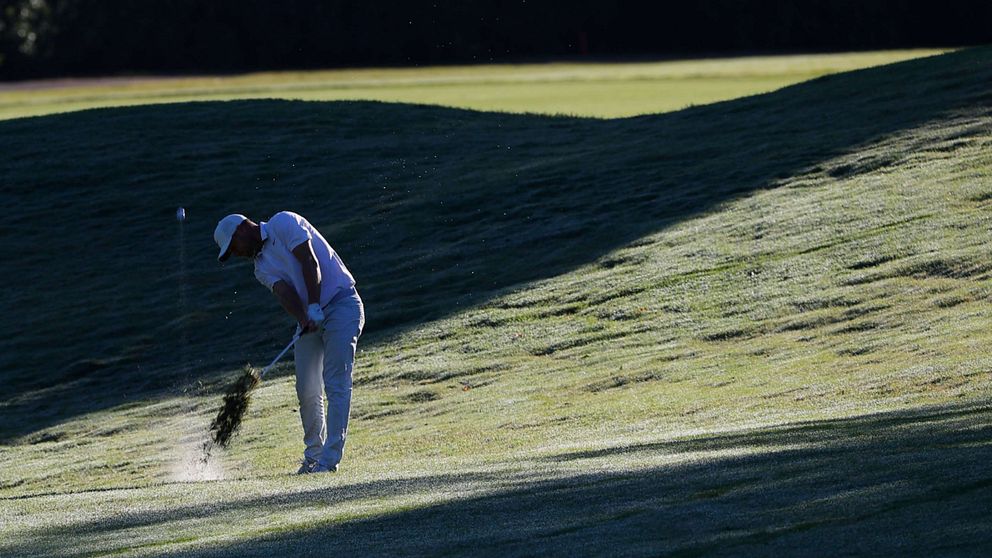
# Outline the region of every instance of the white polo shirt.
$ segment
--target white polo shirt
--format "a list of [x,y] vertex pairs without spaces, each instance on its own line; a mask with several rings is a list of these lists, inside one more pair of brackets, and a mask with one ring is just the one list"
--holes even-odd
[[269,221],[260,223],[263,245],[261,251],[254,259],[256,279],[271,291],[274,284],[280,280],[285,281],[295,289],[304,307],[308,304],[307,288],[303,277],[301,264],[292,253],[293,249],[308,240],[310,241],[319,266],[320,276],[320,304],[323,308],[342,289],[350,290],[355,284],[355,280],[338,255],[316,229],[304,217],[292,212],[284,211],[273,215]]

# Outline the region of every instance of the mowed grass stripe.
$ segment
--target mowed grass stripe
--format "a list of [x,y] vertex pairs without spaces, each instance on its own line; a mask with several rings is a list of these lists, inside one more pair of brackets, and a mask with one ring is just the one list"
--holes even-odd
[[0,85],[0,118],[14,118],[109,106],[132,106],[150,103],[269,98],[308,100],[374,100],[438,105],[483,110],[574,115],[611,118],[669,111],[769,91],[818,76],[938,54],[944,50],[915,50],[809,55],[791,55],[647,63],[579,64],[486,65],[462,67],[433,67],[413,69],[354,70],[268,73],[208,78],[109,79],[106,84],[85,80],[56,82],[55,87],[27,84],[14,87]]

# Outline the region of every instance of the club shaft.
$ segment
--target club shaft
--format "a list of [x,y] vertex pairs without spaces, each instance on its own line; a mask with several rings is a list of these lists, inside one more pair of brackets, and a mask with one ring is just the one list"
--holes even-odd
[[291,341],[275,358],[259,375],[260,378],[264,376],[285,354],[289,349],[293,347],[300,337],[296,334]]

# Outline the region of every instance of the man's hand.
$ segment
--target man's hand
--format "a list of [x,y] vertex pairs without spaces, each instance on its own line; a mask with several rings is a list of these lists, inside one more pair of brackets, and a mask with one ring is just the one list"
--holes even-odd
[[308,304],[306,317],[300,321],[301,335],[314,331],[319,330],[324,320],[324,315],[322,310],[318,304]]
[[325,316],[319,304],[315,303],[310,303],[307,308],[307,318],[319,324],[323,322]]
[[306,320],[298,322],[299,331],[299,335],[303,335],[314,332],[318,331],[320,327],[318,323],[310,319],[306,319]]
[[301,335],[319,330],[322,320],[316,321],[311,318],[308,311],[301,302],[296,292],[287,282],[280,280],[273,285],[273,293],[287,312],[297,321]]

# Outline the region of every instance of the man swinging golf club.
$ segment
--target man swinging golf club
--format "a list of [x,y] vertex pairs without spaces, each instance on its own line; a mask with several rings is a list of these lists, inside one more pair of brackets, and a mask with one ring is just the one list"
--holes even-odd
[[[219,221],[213,236],[220,249],[218,260],[224,263],[231,255],[253,259],[256,279],[272,291],[282,306],[298,323],[299,340],[295,344],[296,385],[304,434],[305,452],[299,474],[336,471],[343,454],[347,431],[352,391],[352,373],[357,343],[365,322],[363,303],[355,288],[355,280],[339,256],[316,229],[304,217],[292,212],[285,211],[274,214],[268,222],[256,223],[239,214],[228,215]],[[325,389],[328,406],[325,410]]]

